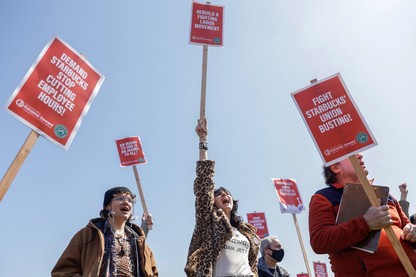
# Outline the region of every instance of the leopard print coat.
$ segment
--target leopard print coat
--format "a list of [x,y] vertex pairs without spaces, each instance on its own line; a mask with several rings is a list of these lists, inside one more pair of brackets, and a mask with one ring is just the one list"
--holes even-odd
[[[217,209],[214,205],[214,161],[207,160],[205,161],[198,161],[196,171],[197,176],[194,182],[194,193],[196,197],[195,204],[196,210],[195,214],[196,222],[192,238],[190,243],[185,271],[188,277],[211,277],[217,259],[226,241],[232,238],[232,227],[223,210]],[[257,268],[257,258],[260,240],[256,233],[256,228],[247,223],[243,223],[237,228],[249,241],[250,246],[249,255],[249,264],[255,277],[258,277]]]

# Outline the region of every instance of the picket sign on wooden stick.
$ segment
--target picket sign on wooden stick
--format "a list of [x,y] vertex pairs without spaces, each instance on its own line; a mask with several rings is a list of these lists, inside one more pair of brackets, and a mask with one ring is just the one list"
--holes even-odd
[[[203,45],[203,49],[202,70],[201,89],[200,110],[200,119],[201,121],[205,119],[206,101],[206,89],[207,69],[207,65],[208,47],[207,45]],[[206,153],[207,152],[199,150],[199,159],[202,160],[207,158]],[[205,142],[201,137],[198,142]]]
[[296,229],[300,244],[301,247],[304,260],[307,270],[309,277],[312,277],[310,268],[305,249],[302,238],[299,227],[297,220],[296,214],[292,213],[293,218]]
[[[144,195],[141,184],[138,172],[136,165],[132,165],[136,181],[137,186],[138,188],[139,194],[141,201],[145,217],[147,218],[148,214],[149,215],[146,203],[144,196]],[[152,230],[152,225],[147,225],[148,229],[151,230]]]
[[[391,243],[408,275],[412,277],[416,277],[416,272],[410,260],[396,236],[391,226],[389,226],[384,228]],[[380,204],[375,193],[370,184],[360,164],[360,162],[354,154],[348,158],[353,166],[361,184],[362,184],[364,190],[372,206],[376,207],[380,206]]]
[[4,196],[11,185],[15,177],[20,169],[26,158],[32,149],[38,138],[39,134],[32,130],[16,156],[14,160],[10,166],[2,179],[0,183],[0,202]]
[[206,90],[207,70],[207,63],[208,51],[208,47],[207,45],[203,45],[203,52],[202,67],[202,71],[201,90],[200,109],[200,118],[202,121],[205,117],[206,96]]

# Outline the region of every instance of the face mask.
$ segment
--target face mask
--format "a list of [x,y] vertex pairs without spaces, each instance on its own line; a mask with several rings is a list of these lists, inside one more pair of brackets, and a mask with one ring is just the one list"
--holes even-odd
[[269,254],[269,256],[270,256],[278,262],[281,262],[284,256],[284,249],[276,250],[270,249],[270,248],[268,249],[272,250],[272,255]]

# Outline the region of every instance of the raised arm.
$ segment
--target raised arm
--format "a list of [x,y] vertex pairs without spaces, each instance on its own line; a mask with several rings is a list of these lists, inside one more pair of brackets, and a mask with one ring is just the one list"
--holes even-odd
[[196,132],[199,138],[199,161],[203,161],[208,159],[208,154],[207,150],[208,150],[207,138],[208,134],[207,123],[206,117],[202,119],[198,119],[198,123],[195,129]]
[[408,218],[409,216],[409,203],[407,200],[407,196],[408,192],[407,185],[408,184],[404,183],[398,186],[400,191],[400,200],[399,202],[401,207],[403,211],[406,215]]
[[196,178],[194,182],[194,193],[196,197],[195,201],[196,213],[196,222],[197,226],[202,226],[207,227],[204,225],[209,224],[212,210],[214,203],[214,198],[213,194],[214,188],[214,161],[207,160],[207,140],[208,132],[207,125],[207,121],[204,117],[204,119],[199,119],[195,130],[199,138],[199,160],[197,163],[196,174]]

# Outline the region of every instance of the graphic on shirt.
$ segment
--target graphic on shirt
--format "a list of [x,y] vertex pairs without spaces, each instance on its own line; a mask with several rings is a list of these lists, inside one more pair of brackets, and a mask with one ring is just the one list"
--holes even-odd
[[233,235],[231,239],[226,242],[221,251],[216,263],[213,276],[244,276],[252,274],[251,269],[248,262],[248,256],[250,245],[248,239],[243,235],[234,227],[232,231]]

